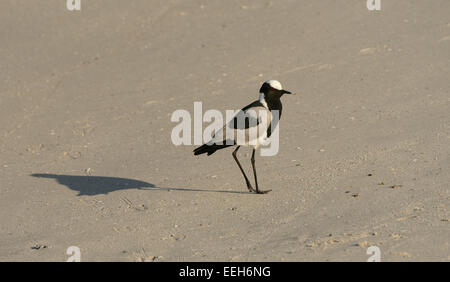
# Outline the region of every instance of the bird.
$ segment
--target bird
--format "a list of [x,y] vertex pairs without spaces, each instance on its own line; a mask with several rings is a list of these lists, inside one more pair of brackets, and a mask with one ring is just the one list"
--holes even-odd
[[[194,155],[200,155],[205,153],[209,156],[219,150],[229,147],[237,146],[232,155],[240,170],[244,177],[248,189],[251,193],[262,194],[266,194],[272,190],[259,190],[255,164],[255,151],[258,149],[265,139],[269,137],[278,124],[279,119],[281,118],[282,108],[281,97],[285,94],[292,94],[290,91],[284,90],[280,82],[276,80],[268,80],[263,83],[259,91],[259,99],[241,109],[222,129],[213,133],[211,140],[193,150]],[[254,176],[255,188],[253,188],[238,159],[236,154],[241,146],[248,146],[253,147],[251,161]],[[273,119],[276,123],[272,129],[272,119],[274,113],[278,113],[278,119]],[[239,136],[244,136],[243,140]],[[235,134],[229,134],[230,131]]]

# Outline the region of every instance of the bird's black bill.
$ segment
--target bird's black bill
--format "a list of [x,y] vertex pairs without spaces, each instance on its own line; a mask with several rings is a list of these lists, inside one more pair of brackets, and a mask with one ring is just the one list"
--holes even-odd
[[290,91],[282,90],[282,93],[285,94],[292,94]]

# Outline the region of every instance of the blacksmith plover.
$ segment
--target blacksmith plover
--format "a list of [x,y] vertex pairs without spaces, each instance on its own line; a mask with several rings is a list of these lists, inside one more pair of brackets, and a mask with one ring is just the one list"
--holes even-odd
[[[208,156],[220,149],[232,146],[237,146],[232,154],[244,177],[249,191],[259,194],[266,194],[272,190],[259,190],[255,165],[255,152],[261,144],[265,138],[270,137],[271,133],[276,127],[277,123],[271,129],[273,113],[277,110],[278,116],[278,121],[281,116],[282,110],[282,105],[280,99],[284,94],[290,94],[292,93],[283,89],[281,83],[276,80],[268,80],[261,86],[258,100],[241,109],[232,120],[225,125],[222,129],[214,133],[210,141],[197,148],[193,151],[195,155],[207,153]],[[253,147],[251,160],[255,182],[255,189],[253,188],[242,167],[236,155],[241,145]],[[227,130],[231,130],[234,134],[230,138]],[[239,136],[244,136],[245,139],[239,139]]]

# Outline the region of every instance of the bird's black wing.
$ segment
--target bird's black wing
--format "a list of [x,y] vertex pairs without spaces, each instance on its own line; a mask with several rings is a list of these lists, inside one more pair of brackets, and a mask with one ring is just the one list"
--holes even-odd
[[248,110],[252,108],[260,107],[264,107],[262,103],[259,101],[254,101],[254,102],[246,106],[240,110],[238,114],[233,118],[233,122],[229,123],[230,127],[234,129],[247,129],[251,126],[256,126],[260,123],[259,119],[256,119],[256,122],[251,123],[250,119],[253,117],[246,115],[243,117],[244,119],[244,123],[240,125],[238,121],[240,117],[242,118],[242,113],[244,113]]

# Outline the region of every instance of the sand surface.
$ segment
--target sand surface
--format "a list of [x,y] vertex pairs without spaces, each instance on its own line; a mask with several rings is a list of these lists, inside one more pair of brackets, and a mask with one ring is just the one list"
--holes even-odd
[[[369,11],[362,0],[317,1],[285,0],[226,1],[110,0],[82,1],[82,10],[70,12],[63,1],[1,0],[0,9],[0,261],[66,261],[68,246],[79,246],[82,261],[366,261],[368,246],[379,246],[382,261],[450,261],[450,255],[450,0],[419,1],[382,0],[382,11]],[[266,195],[249,194],[229,148],[209,156],[192,156],[193,146],[174,146],[171,141],[171,114],[179,108],[192,112],[194,101],[203,101],[203,109],[236,110],[257,98],[260,84],[267,79],[276,79],[297,95],[283,97],[283,115],[280,125],[280,152],[274,157],[256,157],[261,188],[274,190]],[[239,156],[250,174],[250,149],[241,149]]]

